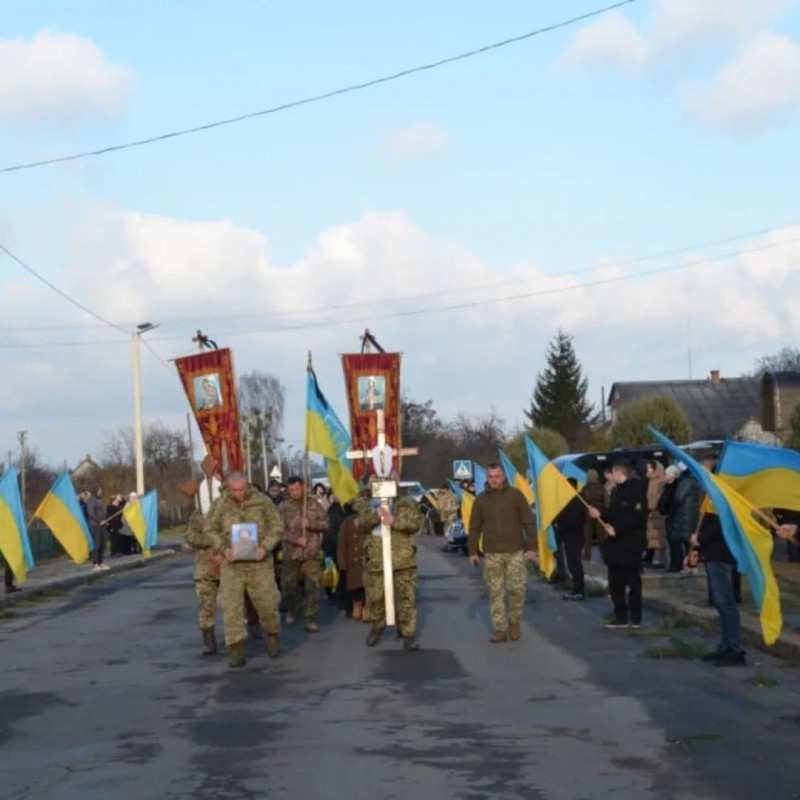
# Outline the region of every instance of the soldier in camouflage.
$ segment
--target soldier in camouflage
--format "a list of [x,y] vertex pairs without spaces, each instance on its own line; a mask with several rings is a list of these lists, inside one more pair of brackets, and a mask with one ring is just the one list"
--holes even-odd
[[484,577],[489,592],[490,610],[494,631],[490,641],[497,644],[519,639],[521,634],[520,623],[524,604],[527,578],[526,561],[538,561],[536,527],[532,511],[521,491],[508,485],[505,473],[500,464],[491,463],[487,471],[488,489],[477,496],[473,505],[469,523],[469,554],[471,563],[476,567],[479,563],[478,546],[482,536],[485,556]]
[[444,485],[438,493],[436,497],[437,507],[442,523],[444,531],[457,519],[460,506],[458,499],[448,486]]
[[320,545],[322,535],[327,531],[329,524],[328,516],[314,495],[307,494],[304,480],[296,475],[287,480],[287,498],[277,507],[283,524],[283,560],[281,581],[286,610],[286,625],[294,624],[297,607],[297,593],[299,584],[302,579],[305,593],[303,608],[305,630],[312,633],[320,631],[316,621],[319,607],[320,563]]
[[[222,555],[220,575],[220,594],[223,610],[225,643],[228,648],[232,668],[245,665],[245,639],[244,592],[248,593],[267,636],[267,653],[272,658],[278,657],[280,649],[279,635],[280,627],[279,609],[280,597],[275,580],[272,559],[272,551],[282,538],[282,523],[273,503],[264,495],[249,485],[246,476],[240,472],[230,473],[219,499],[214,502],[206,521],[205,532],[211,541],[215,552]],[[258,532],[258,547],[255,562],[235,562],[231,543],[231,527],[237,523],[256,523]]]
[[381,521],[390,526],[393,577],[398,628],[402,633],[404,647],[408,650],[418,650],[416,589],[417,585],[416,547],[413,540],[423,524],[423,516],[416,501],[408,496],[395,501],[393,515],[380,507],[374,510],[368,505],[360,504],[355,523],[358,531],[366,537],[364,578],[372,625],[367,640],[368,646],[376,646],[386,626],[385,593],[383,570],[382,539],[380,533]]
[[[194,582],[199,604],[198,621],[203,640],[203,655],[214,655],[217,651],[217,644],[215,632],[216,607],[220,581],[220,557],[213,551],[212,542],[206,535],[204,530],[205,518],[199,507],[191,515],[187,524],[185,540],[187,545],[197,551],[195,559]],[[195,498],[200,488],[195,480],[188,480],[181,484],[180,489],[187,498]]]

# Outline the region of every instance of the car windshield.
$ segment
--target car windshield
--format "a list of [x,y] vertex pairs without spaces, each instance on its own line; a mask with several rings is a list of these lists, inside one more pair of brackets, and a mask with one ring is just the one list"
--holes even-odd
[[408,484],[400,483],[398,489],[399,496],[407,496],[420,497],[424,495],[424,490],[421,484],[417,483],[412,483]]

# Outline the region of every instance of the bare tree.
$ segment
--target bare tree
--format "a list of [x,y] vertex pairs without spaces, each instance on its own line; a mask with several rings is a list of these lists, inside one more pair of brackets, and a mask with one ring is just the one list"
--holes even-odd
[[800,372],[800,348],[784,347],[775,354],[761,356],[755,363],[753,373],[754,376],[759,376],[767,372],[778,372],[783,371]]
[[[275,451],[281,441],[280,437],[283,426],[285,402],[285,388],[277,377],[264,372],[254,370],[240,376],[238,384],[238,403],[243,426],[249,428],[251,445],[250,450],[252,462],[263,466],[263,457]],[[268,452],[262,455],[262,434]]]

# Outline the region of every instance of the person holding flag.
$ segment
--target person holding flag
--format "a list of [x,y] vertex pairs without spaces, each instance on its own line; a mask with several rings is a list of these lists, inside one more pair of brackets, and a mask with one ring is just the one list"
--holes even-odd
[[610,477],[614,484],[607,509],[603,512],[594,507],[587,508],[590,517],[602,521],[608,537],[605,546],[605,559],[607,564],[609,593],[613,604],[613,616],[604,622],[604,627],[611,629],[628,628],[640,629],[642,620],[642,596],[641,555],[646,547],[646,531],[648,512],[646,488],[640,480],[633,475],[630,466],[621,460],[612,465]]
[[527,578],[526,561],[537,561],[536,525],[531,508],[522,492],[518,488],[509,486],[504,469],[498,462],[488,465],[487,476],[488,489],[475,497],[468,524],[469,536],[468,551],[472,566],[478,566],[480,559],[478,553],[479,542],[482,536],[485,563],[484,576],[489,592],[491,617],[494,630],[490,643],[504,643],[510,638],[515,641],[521,636],[520,625],[525,597]]

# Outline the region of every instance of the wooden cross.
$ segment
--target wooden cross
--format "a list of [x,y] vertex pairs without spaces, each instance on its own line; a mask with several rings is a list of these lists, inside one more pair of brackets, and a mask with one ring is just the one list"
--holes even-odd
[[[417,448],[400,448],[396,451],[387,444],[385,434],[385,419],[383,410],[377,410],[377,446],[371,450],[348,451],[347,457],[353,459],[362,458],[367,462],[371,457],[378,480],[373,486],[373,497],[380,499],[380,504],[387,514],[391,513],[390,500],[398,496],[397,480],[392,476],[398,474],[393,469],[394,456],[418,455]],[[381,517],[381,528],[386,620],[387,625],[394,626],[396,622],[391,544],[391,528]]]

